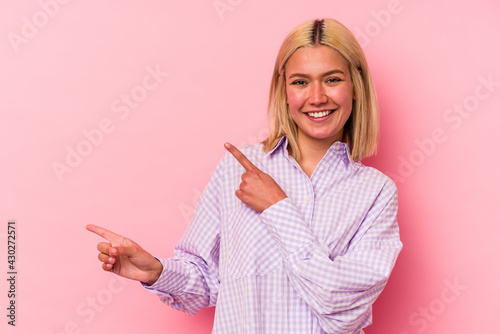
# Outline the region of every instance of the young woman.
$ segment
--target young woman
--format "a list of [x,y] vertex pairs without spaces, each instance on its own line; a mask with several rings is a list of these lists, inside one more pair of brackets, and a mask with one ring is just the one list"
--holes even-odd
[[245,147],[240,151],[229,143],[224,144],[229,153],[221,160],[199,202],[192,221],[176,249],[176,257],[169,259],[157,259],[130,240],[100,227],[90,225],[86,228],[109,240],[98,244],[99,256],[103,269],[142,282],[145,287],[158,295],[166,304],[193,315],[204,307],[216,306],[213,333],[363,333],[362,329],[371,323],[371,306],[386,284],[402,246],[397,223],[397,191],[393,182],[376,169],[364,166],[360,160],[376,151],[378,131],[378,113],[375,93],[363,52],[352,34],[336,20],[326,19],[307,22],[295,28],[285,39],[278,54],[271,84],[269,104],[270,136],[261,144]]

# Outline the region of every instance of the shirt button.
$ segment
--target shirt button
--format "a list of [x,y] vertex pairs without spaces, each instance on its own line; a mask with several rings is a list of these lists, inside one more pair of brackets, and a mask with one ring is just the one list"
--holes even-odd
[[336,151],[340,150],[340,145],[338,144],[336,144],[334,148],[336,149],[334,150],[338,150]]
[[306,199],[305,197],[305,202],[308,203],[310,202],[310,198],[308,196]]
[[324,165],[327,170],[330,166],[330,164],[329,163],[325,163]]

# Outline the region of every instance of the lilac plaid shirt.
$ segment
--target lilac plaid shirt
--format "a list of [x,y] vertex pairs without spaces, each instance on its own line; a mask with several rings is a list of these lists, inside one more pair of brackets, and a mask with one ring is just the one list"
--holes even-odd
[[287,140],[284,136],[279,144],[267,155],[262,149],[262,145],[247,146],[241,150],[258,168],[272,176],[288,196],[259,214],[238,199],[234,193],[239,187],[244,169],[235,158],[228,154],[221,160],[199,202],[192,221],[176,249],[176,257],[169,259],[161,259],[164,269],[160,279],[153,285],[146,288],[157,294],[164,303],[193,315],[204,307],[216,306],[213,333],[229,334],[258,333],[363,333],[362,329],[371,323],[371,306],[384,288],[402,246],[397,223],[397,189],[390,179],[376,169],[351,161],[347,144],[338,142],[332,145],[309,178],[287,151]]

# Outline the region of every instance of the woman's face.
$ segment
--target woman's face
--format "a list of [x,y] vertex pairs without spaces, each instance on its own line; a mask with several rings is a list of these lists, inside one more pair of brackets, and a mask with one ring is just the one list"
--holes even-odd
[[287,102],[291,116],[298,127],[298,140],[299,146],[305,144],[309,146],[313,145],[330,146],[333,142],[343,140],[343,128],[351,113],[353,100],[353,86],[347,61],[337,52],[327,46],[319,45],[314,47],[303,47],[298,49],[288,60],[285,66],[285,73]]

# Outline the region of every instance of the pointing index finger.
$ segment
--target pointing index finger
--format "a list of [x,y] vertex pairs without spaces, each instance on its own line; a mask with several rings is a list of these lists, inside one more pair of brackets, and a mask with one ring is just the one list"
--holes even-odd
[[244,155],[244,154],[231,144],[226,142],[224,145],[225,147],[236,159],[245,169],[247,171],[254,171],[259,169]]
[[87,230],[96,234],[100,236],[109,241],[112,241],[112,239],[121,238],[123,237],[119,235],[104,228],[95,225],[89,224],[86,227]]

